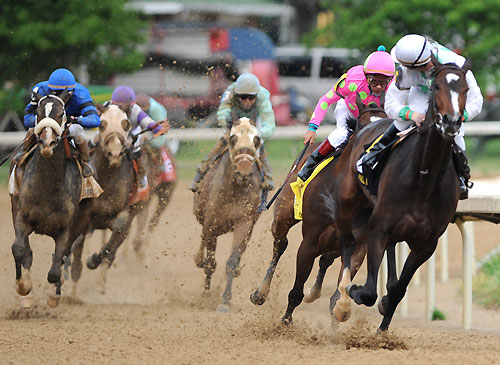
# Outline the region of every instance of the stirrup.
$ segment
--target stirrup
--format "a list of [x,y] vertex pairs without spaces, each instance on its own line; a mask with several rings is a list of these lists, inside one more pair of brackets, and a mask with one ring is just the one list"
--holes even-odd
[[82,166],[82,174],[84,178],[87,178],[91,176],[95,175],[95,170],[92,164],[93,163],[83,161],[81,162]]

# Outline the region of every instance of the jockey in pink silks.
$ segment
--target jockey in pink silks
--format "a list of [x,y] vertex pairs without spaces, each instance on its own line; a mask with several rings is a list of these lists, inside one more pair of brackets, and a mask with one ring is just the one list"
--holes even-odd
[[390,54],[385,51],[385,47],[379,46],[377,51],[370,54],[366,59],[364,65],[360,65],[350,68],[328,92],[320,98],[309,122],[309,126],[304,138],[304,144],[313,142],[316,136],[316,131],[324,118],[330,105],[337,102],[334,115],[337,122],[337,126],[309,157],[298,175],[304,182],[309,178],[316,166],[334,150],[343,148],[347,143],[351,133],[347,125],[348,118],[358,119],[359,112],[356,102],[356,96],[358,92],[363,104],[375,103],[380,106],[380,97],[387,89],[395,73],[395,64]]

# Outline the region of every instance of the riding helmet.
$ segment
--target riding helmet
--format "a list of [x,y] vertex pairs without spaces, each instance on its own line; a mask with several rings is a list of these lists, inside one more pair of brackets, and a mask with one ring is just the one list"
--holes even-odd
[[414,67],[425,65],[430,61],[432,46],[426,38],[420,35],[414,34],[408,34],[403,37],[396,43],[395,47],[391,50],[391,54],[394,60],[395,61],[400,63],[405,66]]
[[385,46],[379,46],[377,50],[369,55],[366,59],[364,65],[363,69],[365,74],[381,74],[387,76],[393,76],[395,72],[395,67],[394,62],[390,54],[385,51]]
[[64,68],[59,68],[52,72],[50,76],[48,81],[48,85],[49,89],[54,90],[62,90],[66,89],[71,90],[75,89],[76,83],[74,75],[68,70]]
[[249,73],[245,73],[240,75],[236,81],[235,86],[235,94],[244,94],[255,95],[259,92],[260,88],[260,83],[258,79],[255,75]]
[[129,103],[134,103],[136,98],[134,90],[128,86],[119,86],[113,91],[112,96],[112,102]]

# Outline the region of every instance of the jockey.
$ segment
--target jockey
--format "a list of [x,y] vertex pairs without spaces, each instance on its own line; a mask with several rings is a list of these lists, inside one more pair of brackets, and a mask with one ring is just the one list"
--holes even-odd
[[[396,74],[396,81],[389,86],[385,101],[385,111],[394,121],[381,138],[358,162],[358,170],[362,166],[373,170],[377,162],[370,158],[378,151],[382,149],[396,137],[397,133],[408,128],[413,122],[420,126],[424,120],[428,106],[430,87],[432,83],[432,71],[434,67],[431,58],[431,53],[437,58],[440,63],[454,63],[460,67],[466,62],[465,58],[455,53],[436,42],[428,40],[423,36],[415,34],[409,34],[401,38],[396,44],[391,53],[400,64]],[[460,199],[467,199],[468,193],[470,171],[465,153],[464,128],[463,123],[455,139],[454,158],[461,171],[458,171],[460,183]],[[467,71],[466,78],[469,88],[467,95],[464,116],[465,121],[471,120],[481,112],[483,100],[480,89],[471,71]]]
[[[94,128],[100,126],[100,119],[89,92],[84,86],[76,82],[75,78],[71,72],[64,68],[60,68],[51,73],[48,81],[44,81],[35,85],[32,90],[31,100],[25,109],[24,124],[26,128],[33,128],[36,123],[36,111],[38,103],[35,97],[35,93],[45,96],[51,94],[58,96],[66,89],[71,93],[69,99],[65,104],[65,108],[68,119],[71,123],[68,129],[70,135],[74,140],[80,154],[82,162],[82,173],[84,177],[88,177],[93,174],[95,170],[90,161],[90,156],[87,143],[83,135],[83,128]],[[33,129],[29,129],[23,147],[26,152],[33,134]]]
[[[256,119],[256,126],[262,139],[267,139],[274,133],[275,127],[275,119],[270,98],[270,94],[268,90],[261,86],[258,78],[254,74],[246,73],[239,76],[235,82],[228,86],[222,95],[220,105],[217,114],[217,118],[219,126],[231,129],[234,115],[236,118],[247,117],[251,119]],[[222,154],[227,144],[224,136],[215,146],[214,148],[198,167],[191,189],[194,192],[199,192],[199,184],[211,166]],[[267,158],[267,153],[262,143],[260,150],[260,160],[262,164],[264,178],[261,187],[266,193],[274,188],[274,184],[272,180],[271,170]]]
[[[168,123],[156,123],[136,102],[136,96],[134,90],[128,86],[119,86],[113,91],[111,101],[104,103],[104,107],[110,104],[118,105],[122,110],[126,112],[132,125],[132,130],[139,126],[140,130],[150,130],[153,134],[162,131],[167,134],[169,127]],[[138,184],[138,188],[137,190],[138,196],[147,196],[150,190],[145,169],[142,163],[137,158],[138,177],[137,175]],[[162,121],[166,121],[165,117]],[[139,200],[143,200],[141,197]]]
[[304,182],[309,178],[317,165],[333,151],[342,149],[346,144],[351,133],[347,125],[348,118],[358,119],[359,112],[356,102],[356,96],[358,92],[364,105],[372,103],[381,104],[380,97],[387,89],[392,80],[395,70],[395,66],[390,54],[385,51],[385,46],[379,46],[377,51],[370,54],[366,59],[364,65],[360,65],[350,68],[326,94],[321,97],[310,119],[308,129],[304,137],[304,145],[308,142],[313,143],[316,136],[316,131],[321,123],[330,105],[337,102],[334,113],[337,124],[337,128],[333,131],[328,136],[309,157],[298,175]]

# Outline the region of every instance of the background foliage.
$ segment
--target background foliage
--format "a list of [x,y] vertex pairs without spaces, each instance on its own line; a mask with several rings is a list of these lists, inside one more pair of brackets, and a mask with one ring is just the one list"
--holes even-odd
[[324,8],[332,11],[334,20],[322,29],[315,30],[307,34],[304,39],[309,45],[318,44],[326,46],[357,48],[368,54],[376,49],[382,43],[389,51],[402,36],[409,33],[415,33],[425,35],[452,49],[458,50],[461,54],[472,60],[474,73],[483,90],[488,83],[499,82],[498,68],[500,61],[500,2],[496,0],[476,0],[472,1],[456,0],[328,0],[321,3]]
[[19,0],[17,1],[0,1],[0,42],[2,49],[0,56],[0,86],[7,82],[9,89],[29,88],[39,81],[46,80],[53,70],[60,67],[65,67],[73,71],[77,77],[79,66],[86,64],[91,83],[100,83],[116,72],[126,72],[139,68],[145,57],[136,50],[137,45],[144,42],[141,20],[139,14],[124,7],[127,0],[91,0],[79,1],[57,0]]

